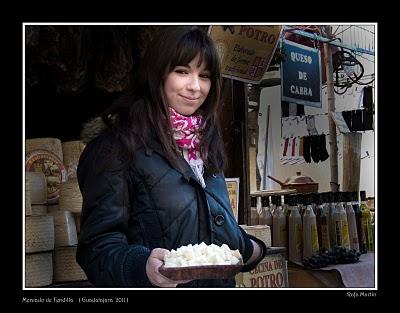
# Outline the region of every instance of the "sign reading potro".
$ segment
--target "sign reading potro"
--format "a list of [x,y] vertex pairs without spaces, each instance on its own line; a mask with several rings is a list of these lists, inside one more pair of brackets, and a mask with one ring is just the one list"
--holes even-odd
[[288,288],[288,279],[286,255],[286,247],[269,247],[265,258],[259,262],[255,269],[249,272],[244,272],[240,273],[235,276],[236,286],[240,288]]
[[268,67],[274,55],[280,35],[282,27],[277,25],[262,26],[252,25],[241,25],[233,26],[219,25],[217,26],[210,26],[209,31],[209,35],[216,45],[221,61],[221,72],[222,76],[233,79],[250,83],[260,83],[264,74]]

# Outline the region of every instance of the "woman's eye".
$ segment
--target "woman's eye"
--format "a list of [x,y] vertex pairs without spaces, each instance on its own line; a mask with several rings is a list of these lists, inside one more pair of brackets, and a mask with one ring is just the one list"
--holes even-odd
[[175,72],[181,74],[188,74],[188,71],[186,70],[180,69],[176,69]]
[[200,76],[201,78],[210,79],[211,75],[209,74],[201,74]]

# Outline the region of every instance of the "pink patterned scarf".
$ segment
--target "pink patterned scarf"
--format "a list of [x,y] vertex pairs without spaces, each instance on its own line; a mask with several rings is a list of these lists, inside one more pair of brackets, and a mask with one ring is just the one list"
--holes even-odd
[[184,158],[188,162],[203,188],[205,187],[205,183],[203,177],[204,170],[203,165],[203,161],[199,150],[200,146],[201,135],[200,130],[204,127],[203,123],[203,117],[200,115],[185,116],[178,113],[173,108],[169,107],[170,113],[170,118],[173,132],[173,136],[179,148],[182,148]]

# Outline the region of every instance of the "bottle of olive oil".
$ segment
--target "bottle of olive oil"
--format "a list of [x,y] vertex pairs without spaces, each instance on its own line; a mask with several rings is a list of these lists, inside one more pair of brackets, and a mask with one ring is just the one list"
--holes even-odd
[[329,192],[328,195],[329,202],[328,204],[329,224],[329,230],[330,238],[331,248],[334,248],[336,246],[341,244],[341,237],[339,237],[340,241],[338,245],[337,239],[336,226],[335,220],[336,210],[336,199],[337,197],[335,192]]
[[280,246],[287,247],[286,220],[281,204],[281,198],[280,196],[275,198],[276,203],[276,207],[273,214],[273,246]]
[[352,206],[355,214],[355,218],[357,230],[358,239],[359,243],[359,251],[362,253],[367,253],[367,244],[362,221],[362,212],[359,204],[358,191],[350,193],[352,194]]
[[261,209],[261,213],[259,217],[259,223],[262,225],[266,225],[270,226],[270,229],[272,229],[272,215],[269,206],[269,197],[267,196],[262,196],[261,199],[261,205],[262,205]]
[[297,206],[295,202],[295,197],[289,197],[289,201],[290,211],[288,227],[289,229],[289,236],[288,240],[289,246],[289,260],[295,262],[300,262],[302,259],[303,248],[302,245],[303,238],[302,237],[302,220]]
[[250,219],[250,225],[258,225],[259,223],[259,215],[257,209],[257,198],[256,196],[252,196],[251,198],[251,202]]
[[322,193],[318,195],[317,200],[317,228],[319,228],[318,233],[318,239],[320,251],[327,250],[331,250],[329,231],[328,208],[324,203],[327,201],[325,199],[326,193]]
[[366,236],[367,250],[370,251],[374,251],[374,241],[371,222],[371,214],[369,209],[366,204],[366,192],[364,191],[360,191],[361,204],[360,206],[362,214],[362,221],[364,232]]
[[303,216],[303,258],[309,257],[313,254],[318,252],[319,250],[318,237],[316,221],[316,217],[312,208],[311,202],[309,197],[303,196],[304,202],[306,206]]
[[341,241],[342,239],[341,245],[347,249],[350,249],[350,243],[349,230],[346,211],[345,210],[343,204],[343,192],[338,192],[338,201],[336,209],[338,214],[339,220],[336,221],[336,225],[340,224],[342,225],[336,227],[338,232],[338,227],[341,229]]
[[349,192],[345,192],[347,193],[344,193],[345,200],[346,212],[348,224],[350,243],[350,248],[359,251],[359,243],[358,238],[356,221],[355,214],[351,201],[351,193]]

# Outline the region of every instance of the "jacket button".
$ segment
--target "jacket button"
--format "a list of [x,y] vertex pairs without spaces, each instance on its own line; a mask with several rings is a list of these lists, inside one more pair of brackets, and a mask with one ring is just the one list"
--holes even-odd
[[222,215],[217,215],[216,217],[215,215],[214,221],[216,225],[221,226],[223,225],[225,221],[225,217]]

